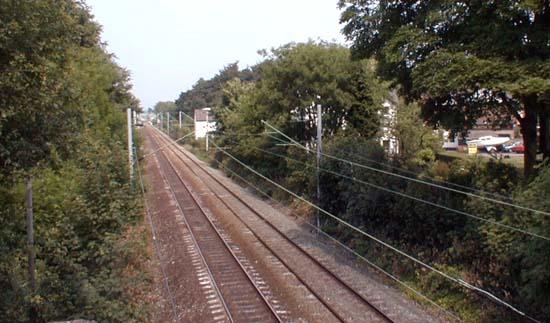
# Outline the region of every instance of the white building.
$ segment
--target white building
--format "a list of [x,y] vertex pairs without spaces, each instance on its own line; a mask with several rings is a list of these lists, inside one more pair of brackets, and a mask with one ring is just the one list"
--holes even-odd
[[194,109],[194,119],[195,139],[197,139],[206,137],[207,132],[211,132],[216,130],[216,121],[211,108],[205,108],[201,109]]
[[384,108],[383,113],[381,120],[381,135],[379,139],[380,143],[388,155],[394,155],[399,154],[399,141],[393,134],[396,122],[396,106],[391,101],[387,100],[382,104]]

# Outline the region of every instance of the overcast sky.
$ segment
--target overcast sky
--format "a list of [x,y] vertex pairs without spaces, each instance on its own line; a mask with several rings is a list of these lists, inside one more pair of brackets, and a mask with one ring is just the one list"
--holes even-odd
[[320,39],[345,43],[340,30],[337,0],[86,0],[97,20],[103,27],[102,39],[108,43],[108,50],[118,56],[118,63],[131,71],[135,94],[141,101],[144,108],[152,107],[157,101],[171,101],[176,99],[182,91],[188,90],[201,77],[209,79],[227,64],[238,61],[241,68],[258,63],[261,59],[256,50],[273,48],[291,42],[301,42]]

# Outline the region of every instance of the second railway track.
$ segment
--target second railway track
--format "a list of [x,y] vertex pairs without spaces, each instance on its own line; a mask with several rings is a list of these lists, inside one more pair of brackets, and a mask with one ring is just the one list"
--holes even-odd
[[[202,180],[215,197],[242,222],[266,248],[292,272],[298,279],[334,316],[339,321],[393,322],[394,320],[380,309],[380,305],[375,304],[353,288],[350,284],[339,277],[318,259],[310,254],[306,249],[296,243],[238,195],[191,157],[182,148],[171,145],[171,141],[162,133],[155,131],[155,135],[178,160],[183,165],[198,178]],[[254,224],[267,226],[272,232],[269,238],[276,237],[281,241],[275,244],[267,242],[268,238],[258,235],[252,226],[251,220],[245,221],[244,213],[255,216]],[[300,264],[315,267],[321,280],[317,279],[312,279],[299,268]],[[297,263],[286,258],[287,254],[292,254],[303,259]],[[237,202],[233,203],[226,200],[229,195]],[[215,189],[212,184],[219,185]],[[210,180],[210,185],[205,183]],[[350,313],[349,308],[354,308]]]

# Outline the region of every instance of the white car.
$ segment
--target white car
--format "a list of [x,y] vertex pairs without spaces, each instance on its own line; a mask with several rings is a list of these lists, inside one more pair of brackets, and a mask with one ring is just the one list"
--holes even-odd
[[508,137],[483,136],[476,139],[467,141],[467,144],[476,144],[478,148],[485,148],[487,152],[492,153],[498,151],[500,146],[509,141],[511,139]]

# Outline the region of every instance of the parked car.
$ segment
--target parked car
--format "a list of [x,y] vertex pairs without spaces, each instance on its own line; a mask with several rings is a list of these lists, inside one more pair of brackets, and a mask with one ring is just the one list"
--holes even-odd
[[522,141],[520,140],[515,140],[507,143],[503,144],[502,149],[504,152],[512,152],[512,148],[513,148],[519,145],[522,145]]
[[511,148],[511,151],[517,153],[523,153],[525,152],[525,148],[523,144],[518,144],[520,145],[517,145]]
[[510,140],[510,138],[506,136],[501,137],[489,136],[483,136],[476,139],[469,140],[468,139],[467,144],[476,144],[478,148],[489,147],[496,147],[505,143]]

